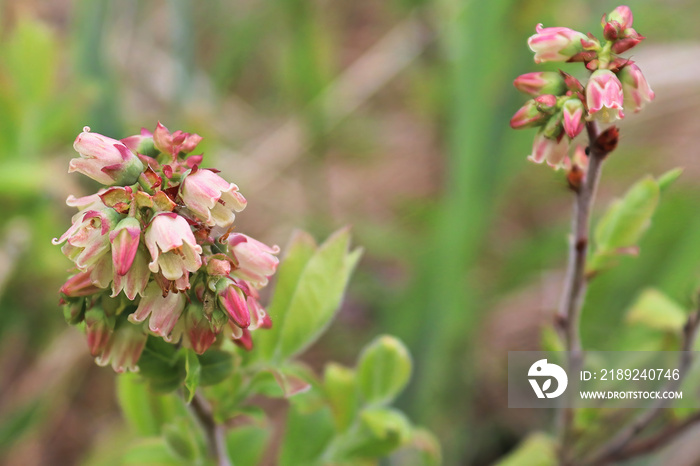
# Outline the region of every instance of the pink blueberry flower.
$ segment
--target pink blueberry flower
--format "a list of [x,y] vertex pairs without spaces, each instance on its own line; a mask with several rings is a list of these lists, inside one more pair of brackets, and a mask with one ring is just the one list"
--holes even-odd
[[569,139],[565,137],[558,138],[560,140],[547,138],[542,132],[538,132],[533,143],[533,153],[527,158],[531,161],[538,163],[547,162],[547,164],[555,168],[559,168],[567,155],[569,147]]
[[139,326],[132,324],[127,321],[119,323],[109,339],[102,352],[96,359],[97,365],[104,366],[111,364],[114,371],[120,373],[128,370],[134,372],[138,371],[137,363],[146,344],[147,336]]
[[235,218],[234,212],[240,212],[245,208],[247,201],[238,191],[238,187],[234,184],[228,182],[212,171],[204,169],[192,169],[185,177],[180,186],[180,195],[184,203],[192,212],[209,226],[218,226],[226,228],[232,224]]
[[86,334],[89,348],[92,356],[98,356],[103,353],[106,348],[113,333],[115,325],[115,320],[114,316],[107,316],[103,310],[98,308],[94,308],[87,311],[85,314]]
[[586,88],[586,97],[589,114],[605,123],[609,123],[615,120],[624,118],[623,107],[623,92],[621,83],[612,71],[604,69],[599,69],[592,73]]
[[524,74],[515,79],[513,85],[520,91],[531,96],[535,97],[542,94],[546,94],[561,95],[566,89],[566,84],[563,76],[559,72],[546,71],[541,72],[533,72]]
[[102,207],[100,210],[84,210],[76,214],[72,220],[72,226],[59,238],[53,238],[52,243],[56,245],[66,242],[62,248],[62,252],[70,259],[74,261],[76,265],[80,270],[84,271],[93,266],[109,251],[110,245],[108,233],[118,220],[118,214],[112,209]]
[[236,266],[232,273],[233,275],[249,282],[256,288],[261,288],[267,285],[269,277],[274,274],[279,263],[279,259],[275,256],[280,253],[280,249],[277,245],[269,246],[244,234],[234,233],[229,236],[227,240],[229,247],[229,254],[234,260]]
[[140,134],[127,137],[120,141],[129,148],[132,152],[140,154],[149,155],[153,153],[154,143],[153,138],[153,134],[145,128],[142,128]]
[[140,159],[121,142],[99,134],[89,132],[89,128],[86,127],[83,132],[78,135],[74,143],[75,150],[80,154],[80,158],[71,159],[69,166],[69,173],[77,171],[105,185],[129,185],[136,182],[144,167]]
[[622,85],[622,89],[624,97],[624,105],[628,108],[633,108],[635,112],[639,111],[649,102],[654,99],[655,95],[639,68],[634,63],[630,63],[619,71],[617,75]]
[[116,297],[122,290],[129,300],[134,300],[137,294],[143,296],[145,290],[147,286],[151,273],[149,266],[148,254],[142,246],[137,249],[131,266],[124,275],[114,274],[112,284],[112,292],[111,297]]
[[137,323],[144,322],[148,317],[148,327],[151,332],[162,337],[166,338],[171,334],[187,303],[187,299],[184,293],[175,293],[171,292],[164,296],[160,286],[153,280],[147,287],[141,300],[135,312],[128,316],[130,322]]
[[563,127],[568,137],[572,139],[582,131],[584,127],[584,104],[577,98],[572,98],[566,101],[565,101],[562,107],[563,119]]
[[583,33],[564,27],[557,27],[543,28],[541,23],[536,26],[536,34],[532,36],[528,39],[528,44],[530,48],[535,54],[534,60],[536,64],[550,61],[563,62],[567,61],[575,55],[583,51],[582,40],[586,41],[587,37]]
[[145,234],[145,241],[152,260],[148,266],[153,273],[161,272],[166,279],[176,281],[179,289],[185,289],[189,287],[188,272],[195,272],[201,267],[202,263],[201,257],[202,247],[196,243],[195,238],[189,225],[184,218],[174,213],[160,213],[154,217]]

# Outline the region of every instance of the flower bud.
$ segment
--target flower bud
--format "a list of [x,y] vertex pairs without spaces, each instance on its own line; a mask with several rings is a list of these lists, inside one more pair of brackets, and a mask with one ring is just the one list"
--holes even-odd
[[538,24],[536,28],[536,34],[532,36],[528,39],[528,44],[530,48],[535,54],[534,60],[536,64],[550,61],[565,62],[575,55],[583,51],[583,46],[581,42],[587,40],[587,36],[577,31],[563,27],[542,28],[542,24]]
[[204,313],[200,304],[194,302],[188,305],[184,318],[185,328],[185,338],[182,339],[185,345],[190,347],[198,354],[202,354],[216,341],[217,333],[213,330],[209,321]]
[[634,63],[630,63],[619,71],[617,75],[621,83],[624,97],[624,105],[628,108],[633,108],[635,112],[639,111],[649,102],[654,99],[655,95],[639,68]]
[[90,133],[86,126],[85,131],[78,135],[74,143],[74,147],[81,157],[70,160],[69,173],[77,171],[105,185],[129,185],[136,182],[144,167],[140,159],[121,142],[96,133]]
[[108,317],[102,309],[94,308],[85,313],[86,330],[88,345],[92,356],[97,356],[103,353],[114,330],[115,324],[115,316]]
[[202,137],[196,134],[185,133],[178,130],[171,134],[165,126],[158,122],[157,126],[153,134],[154,146],[163,153],[167,153],[176,158],[180,153],[187,154],[194,150],[202,139]]
[[68,298],[72,298],[88,296],[98,293],[102,291],[99,287],[95,286],[90,277],[90,272],[80,272],[67,280],[60,290],[61,293]]
[[584,104],[577,98],[571,98],[564,102],[562,107],[563,119],[563,127],[568,137],[572,139],[582,131],[584,127],[584,121],[583,117],[584,111]]
[[531,96],[535,97],[542,94],[546,94],[561,95],[566,89],[566,84],[562,75],[557,72],[545,71],[543,72],[533,72],[524,74],[515,79],[513,85],[520,91]]
[[145,128],[142,128],[140,134],[127,137],[120,141],[129,148],[133,152],[151,157],[155,157],[157,154],[157,150],[154,145],[153,134]]
[[609,123],[615,120],[624,118],[623,107],[623,93],[621,83],[612,71],[604,69],[594,71],[588,82],[586,90],[586,97],[589,114],[599,119],[604,123]]
[[141,224],[135,217],[127,217],[120,221],[112,231],[109,236],[111,245],[114,273],[120,276],[125,275],[131,267],[135,257],[139,245],[141,230]]
[[219,280],[216,287],[218,294],[218,298],[221,309],[227,312],[229,316],[239,327],[244,328],[248,327],[251,322],[250,312],[246,300],[245,294],[240,282],[235,282],[230,279],[225,278]]
[[545,123],[550,116],[541,111],[537,102],[533,99],[526,102],[514,115],[511,119],[510,124],[511,128],[518,129],[534,127],[539,126]]
[[562,164],[568,152],[569,144],[569,139],[565,137],[561,137],[559,140],[547,138],[542,132],[538,132],[533,143],[533,152],[528,158],[528,160],[538,163],[545,161],[552,167],[557,168]]
[[615,8],[607,17],[608,23],[614,21],[619,25],[620,29],[624,31],[626,29],[632,26],[633,22],[633,15],[631,9],[627,6],[623,5]]

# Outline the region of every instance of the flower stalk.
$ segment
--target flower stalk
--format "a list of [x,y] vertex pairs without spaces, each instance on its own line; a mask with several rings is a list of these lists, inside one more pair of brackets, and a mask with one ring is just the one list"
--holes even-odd
[[198,392],[196,392],[190,404],[191,411],[201,426],[207,440],[210,457],[216,462],[217,466],[234,466],[228,455],[226,444],[226,430],[224,426],[215,422],[212,412],[211,407],[205,398]]

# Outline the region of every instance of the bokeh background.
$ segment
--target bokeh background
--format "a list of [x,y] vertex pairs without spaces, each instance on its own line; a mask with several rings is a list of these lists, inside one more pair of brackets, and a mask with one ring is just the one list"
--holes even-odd
[[[527,432],[549,426],[549,413],[507,409],[505,370],[507,350],[538,349],[557,301],[565,257],[571,198],[562,174],[527,162],[533,131],[510,131],[508,119],[525,99],[510,84],[517,75],[537,69],[525,42],[538,22],[598,33],[600,16],[618,5],[612,1],[498,0],[169,0],[6,0],[0,2],[0,460],[9,465],[102,465],[130,439],[115,401],[113,372],[94,365],[81,334],[65,325],[56,295],[70,264],[49,241],[67,229],[72,212],[63,204],[67,195],[94,192],[90,179],[66,172],[74,138],[84,126],[118,139],[154,127],[158,119],[170,128],[202,134],[205,160],[239,185],[250,205],[237,219],[237,229],[283,247],[294,228],[304,228],[320,239],[342,225],[352,225],[355,243],[367,249],[338,318],[326,336],[303,358],[315,368],[330,360],[352,363],[360,347],[379,333],[394,333],[408,344],[417,367],[408,391],[398,403],[416,422],[434,430],[443,445],[446,464],[489,464],[512,449]],[[630,1],[637,30],[649,38],[631,52],[656,92],[657,100],[643,112],[623,120],[621,144],[605,168],[598,207],[606,205],[638,177],[684,165],[686,173],[665,195],[638,258],[629,258],[594,282],[583,315],[584,344],[591,349],[612,350],[625,346],[617,334],[625,312],[643,287],[656,286],[682,303],[689,303],[700,272],[700,28],[700,3],[693,0]],[[568,72],[581,73],[574,65],[563,65]]]

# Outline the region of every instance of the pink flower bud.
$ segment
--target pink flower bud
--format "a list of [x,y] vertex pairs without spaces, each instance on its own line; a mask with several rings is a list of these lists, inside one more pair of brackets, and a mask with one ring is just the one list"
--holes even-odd
[[129,148],[132,152],[149,156],[153,156],[157,155],[154,145],[153,134],[145,128],[142,128],[140,134],[127,137],[120,141]]
[[623,93],[621,83],[612,71],[604,69],[594,71],[588,82],[586,90],[586,98],[589,114],[599,119],[604,123],[609,123],[615,120],[624,118],[623,107]]
[[233,222],[235,218],[234,212],[241,212],[245,207],[247,202],[243,196],[238,192],[238,188],[235,184],[226,182],[222,177],[209,170],[203,169],[192,170],[185,177],[180,186],[180,195],[186,206],[209,226],[217,225],[227,229]]
[[546,71],[544,72],[533,72],[521,75],[514,80],[514,86],[520,91],[531,96],[535,97],[542,94],[546,94],[561,95],[566,89],[566,84],[562,75],[557,72]]
[[511,128],[516,129],[520,129],[534,127],[544,124],[549,117],[549,115],[541,111],[538,104],[535,100],[529,100],[514,114],[510,121]]
[[148,326],[149,330],[155,334],[165,338],[169,336],[182,313],[185,307],[187,299],[183,293],[175,293],[171,292],[164,296],[160,287],[154,280],[147,287],[141,300],[135,312],[129,315],[128,320],[133,323],[139,323],[149,319]]
[[568,137],[572,139],[582,131],[584,127],[584,121],[583,117],[584,111],[584,104],[577,98],[572,98],[566,101],[565,101],[562,107],[563,119],[563,127]]
[[612,51],[617,54],[620,54],[634,47],[643,40],[643,37],[631,37],[619,40],[616,41],[612,46]]
[[538,24],[536,28],[537,33],[528,39],[528,44],[530,48],[535,54],[534,60],[536,64],[550,61],[565,62],[575,55],[583,51],[582,41],[588,40],[586,35],[568,28],[560,27],[543,28],[542,24]]
[[102,353],[96,359],[97,364],[101,366],[105,366],[111,363],[114,371],[119,373],[129,370],[136,373],[138,369],[137,363],[146,344],[147,335],[141,328],[126,321],[119,323],[110,338]]
[[229,252],[236,265],[233,275],[249,282],[255,287],[260,288],[266,286],[268,282],[268,278],[274,274],[279,263],[279,259],[275,256],[280,253],[280,248],[276,245],[271,247],[244,234],[233,234],[228,237]]
[[153,273],[161,272],[166,279],[174,281],[188,276],[188,272],[195,272],[202,266],[201,256],[203,248],[197,244],[189,224],[183,217],[173,213],[160,213],[155,216],[147,230],[145,236],[146,245],[150,253],[152,261],[148,266]]
[[233,342],[238,346],[248,351],[252,351],[253,347],[252,335],[248,329],[242,329],[240,336],[234,337]]
[[230,279],[225,278],[218,281],[216,288],[218,293],[218,298],[221,309],[228,313],[229,317],[241,328],[245,328],[249,326],[251,322],[250,312],[247,305],[245,293],[240,286],[240,282],[235,282]]
[[655,95],[639,68],[634,63],[630,63],[619,71],[617,76],[620,80],[624,97],[624,103],[626,108],[633,108],[635,112],[639,111],[649,102],[654,99]]
[[545,137],[542,132],[538,132],[534,140],[532,153],[528,158],[528,160],[538,163],[547,162],[547,164],[555,168],[559,168],[567,155],[569,146],[569,139],[565,137],[562,137],[558,140]]
[[633,15],[629,7],[623,5],[615,8],[607,17],[608,22],[614,21],[618,23],[622,31],[632,26],[633,22]]
[[159,122],[153,134],[154,143],[156,148],[162,152],[170,154],[175,158],[181,153],[187,154],[194,150],[202,139],[202,137],[196,134],[185,133],[178,130],[171,134],[167,128]]
[[141,230],[141,223],[133,217],[127,217],[119,222],[109,236],[112,247],[113,270],[117,275],[122,276],[128,272],[132,265],[139,245]]
[[74,147],[81,157],[70,160],[69,173],[77,171],[105,185],[129,185],[135,183],[144,167],[138,157],[133,153],[121,142],[96,133],[90,133],[87,126],[84,131],[78,135],[74,143]]
[[187,308],[184,319],[184,335],[183,342],[186,347],[190,347],[198,354],[202,354],[213,344],[216,339],[217,335],[203,311],[201,305],[197,303],[191,303]]
[[102,309],[91,309],[85,313],[85,317],[86,331],[88,343],[92,356],[97,356],[103,353],[107,346],[115,326],[115,320],[114,316],[108,317]]
[[95,286],[90,277],[90,272],[80,272],[67,280],[59,291],[68,298],[72,298],[88,296],[98,293],[102,291],[99,287]]

